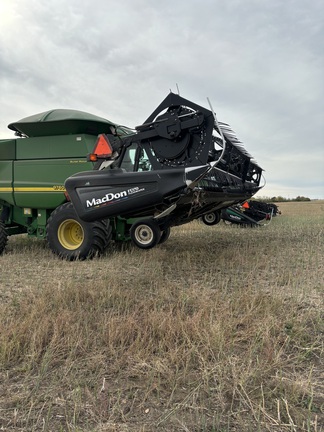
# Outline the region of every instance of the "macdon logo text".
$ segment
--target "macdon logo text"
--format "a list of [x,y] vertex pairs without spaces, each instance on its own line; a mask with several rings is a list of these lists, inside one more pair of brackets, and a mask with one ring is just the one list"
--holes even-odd
[[111,193],[107,193],[104,197],[96,199],[97,198],[92,198],[91,200],[87,200],[86,203],[86,207],[90,207],[95,206],[113,201],[113,200],[117,200],[124,197],[127,197],[127,191],[121,191],[123,192]]
[[86,206],[87,208],[100,205],[103,204],[117,200],[117,201],[121,199],[126,198],[130,195],[137,194],[137,193],[145,191],[145,188],[136,186],[136,187],[131,188],[126,191],[125,190],[120,192],[112,193],[108,193],[104,196],[101,198],[93,198],[90,200],[86,200]]

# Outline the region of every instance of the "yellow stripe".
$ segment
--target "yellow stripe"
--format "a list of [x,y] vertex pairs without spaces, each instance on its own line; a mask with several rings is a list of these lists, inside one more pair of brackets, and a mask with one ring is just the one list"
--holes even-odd
[[15,187],[14,190],[14,192],[64,192],[66,188],[62,187],[62,189],[61,189],[53,187]]
[[55,187],[17,187],[13,189],[14,188],[4,187],[0,187],[0,192],[47,192],[64,192],[67,190],[63,187],[59,187],[61,188]]

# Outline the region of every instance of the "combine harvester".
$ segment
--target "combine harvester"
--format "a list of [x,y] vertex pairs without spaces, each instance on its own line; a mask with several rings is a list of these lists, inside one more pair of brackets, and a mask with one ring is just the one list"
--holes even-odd
[[260,188],[262,169],[251,157],[228,125],[217,121],[213,110],[204,108],[171,92],[141,126],[131,129],[119,126],[110,121],[84,112],[69,110],[54,110],[28,117],[8,126],[19,137],[0,141],[0,254],[4,251],[9,236],[25,233],[29,236],[47,240],[50,248],[56,255],[69,260],[90,258],[102,254],[111,240],[116,241],[132,240],[134,244],[143,249],[151,248],[167,239],[173,226],[185,224],[195,219],[220,220],[222,209],[241,203],[252,197]]

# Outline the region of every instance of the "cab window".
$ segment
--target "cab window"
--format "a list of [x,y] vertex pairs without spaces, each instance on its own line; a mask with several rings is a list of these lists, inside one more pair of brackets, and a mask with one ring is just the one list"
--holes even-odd
[[136,145],[133,145],[126,149],[123,159],[120,165],[120,167],[124,169],[129,172],[136,171],[148,171],[152,170],[152,167],[148,157],[147,152],[143,149]]

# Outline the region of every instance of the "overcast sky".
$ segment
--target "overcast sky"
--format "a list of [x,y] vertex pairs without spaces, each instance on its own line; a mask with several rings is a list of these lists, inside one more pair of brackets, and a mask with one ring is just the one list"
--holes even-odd
[[323,99],[324,61],[323,0],[117,0],[0,0],[0,138],[9,138],[13,136],[7,125],[22,118],[54,108],[70,108],[89,112],[131,127],[141,124],[171,90],[177,93],[177,83],[182,96],[208,108],[206,97],[210,99],[219,120],[229,123],[248,151],[265,170],[266,185],[257,196],[282,196],[291,198],[302,195],[312,198],[324,198],[324,118]]

